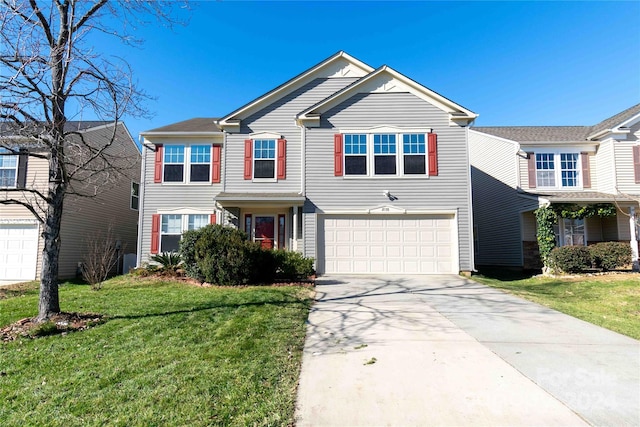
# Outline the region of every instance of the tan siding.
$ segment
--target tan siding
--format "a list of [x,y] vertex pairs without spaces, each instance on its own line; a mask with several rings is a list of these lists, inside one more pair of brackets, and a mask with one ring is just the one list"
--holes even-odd
[[537,231],[536,233],[537,227],[536,218],[533,212],[524,212],[522,215],[522,241],[537,241]]
[[588,243],[594,242],[598,242],[603,241],[603,234],[601,218],[597,217],[585,218],[586,234]]
[[615,176],[614,159],[613,144],[611,140],[601,142],[594,157],[597,169],[595,174],[592,172],[592,178],[595,177],[597,184],[592,186],[593,190],[609,193],[615,193],[616,180]]
[[635,184],[633,160],[633,146],[637,144],[634,142],[613,142],[617,176],[617,187],[620,192],[631,194],[640,194],[640,184]]

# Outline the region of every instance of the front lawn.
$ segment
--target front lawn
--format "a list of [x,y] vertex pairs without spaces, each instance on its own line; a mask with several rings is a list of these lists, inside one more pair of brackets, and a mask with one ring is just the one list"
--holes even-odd
[[[311,290],[299,287],[203,288],[173,281],[135,280],[125,276],[107,281],[101,291],[91,291],[88,285],[66,284],[59,289],[62,311],[102,313],[108,316],[106,323],[82,331],[34,339],[24,338],[0,344],[0,418],[3,426],[45,425],[50,426],[82,426],[219,425],[239,426],[264,425],[287,426],[293,423],[295,396],[305,332],[305,323],[311,301]],[[37,290],[0,293],[0,328],[14,321],[37,314]]]
[[640,340],[640,274],[619,274],[567,277],[536,277],[522,278],[521,276],[505,274],[505,271],[494,270],[472,277],[476,281],[508,292],[578,318]]

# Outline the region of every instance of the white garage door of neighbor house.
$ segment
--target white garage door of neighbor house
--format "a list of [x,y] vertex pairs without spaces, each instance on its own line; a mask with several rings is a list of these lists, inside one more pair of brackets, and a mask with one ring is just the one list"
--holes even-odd
[[0,280],[34,280],[36,276],[37,251],[38,241],[38,225],[34,224],[0,224]]
[[329,274],[342,273],[397,273],[414,274],[437,273],[457,273],[457,267],[453,228],[455,224],[452,215],[361,215],[357,216],[327,215],[324,219],[324,272]]

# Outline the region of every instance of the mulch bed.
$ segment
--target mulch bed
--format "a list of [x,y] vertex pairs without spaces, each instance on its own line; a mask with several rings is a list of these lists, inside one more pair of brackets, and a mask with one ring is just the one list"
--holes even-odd
[[69,332],[84,330],[101,323],[104,321],[103,315],[92,313],[61,312],[52,316],[49,320],[49,325],[55,325],[55,329],[51,326],[47,328],[43,327],[44,322],[38,322],[36,318],[24,318],[5,327],[0,330],[0,341],[7,342],[15,340],[19,338],[35,338],[46,335],[59,334],[65,334]]

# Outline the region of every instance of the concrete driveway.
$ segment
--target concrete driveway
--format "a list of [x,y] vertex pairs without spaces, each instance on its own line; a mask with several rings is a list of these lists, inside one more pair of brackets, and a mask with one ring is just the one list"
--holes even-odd
[[448,426],[477,425],[576,426],[582,425],[623,426],[640,426],[640,342],[457,276],[413,276],[409,277],[323,277],[317,281],[317,300],[310,314],[298,394],[296,417],[298,426]]

